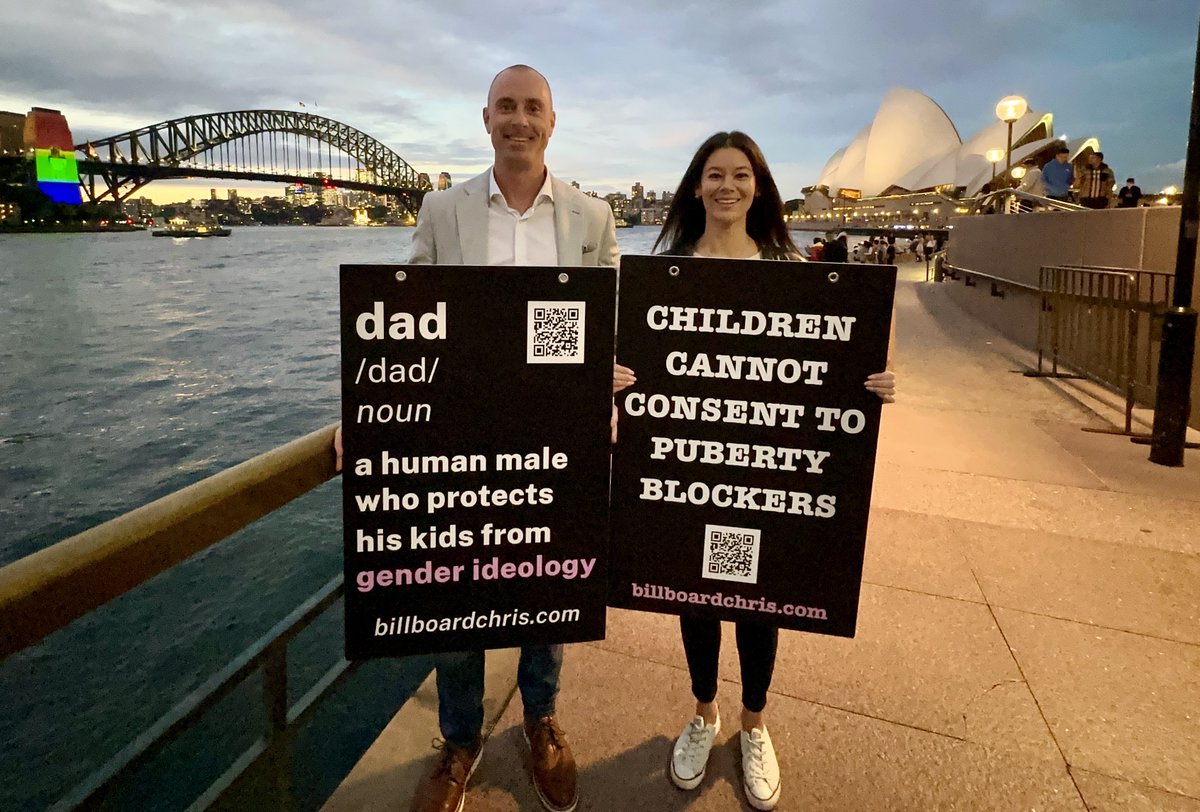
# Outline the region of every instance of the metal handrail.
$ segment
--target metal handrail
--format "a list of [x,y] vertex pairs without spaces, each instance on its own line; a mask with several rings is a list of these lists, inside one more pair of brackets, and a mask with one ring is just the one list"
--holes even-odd
[[330,425],[0,568],[0,661],[23,649],[282,506],[335,476],[332,441],[335,425]]
[[[993,191],[974,199],[974,208],[977,213],[991,204],[996,204],[1013,199],[1029,204],[1029,208],[1023,211],[1031,211],[1037,208],[1056,211],[1088,211],[1086,207],[1077,204],[1037,195],[1018,189],[1007,188]],[[1004,213],[1004,206],[997,206],[997,213]]]
[[954,278],[957,278],[957,274],[961,274],[965,277],[978,277],[996,283],[1018,288],[1040,294],[1042,291],[1040,287],[1010,279],[981,272],[955,265],[948,262],[944,262],[943,267],[949,269],[953,272]]
[[[291,707],[287,707],[287,644],[344,595],[344,578],[338,574],[235,659],[184,698],[153,725],[78,784],[49,809],[54,812],[92,807],[101,801],[116,782],[134,773],[156,754],[175,736],[200,719],[203,715],[260,668],[264,671],[264,703],[267,719],[266,729],[192,805],[191,809],[203,809],[215,802],[253,762],[269,750],[288,730],[304,721],[322,697],[355,672],[362,662],[340,660],[330,667],[306,694]],[[273,766],[278,774],[286,765],[277,759]]]
[[[311,490],[335,475],[332,442],[334,424],[288,443],[0,569],[0,660],[37,642],[67,624]],[[95,807],[117,783],[134,772],[241,683],[261,669],[266,729],[189,808],[206,809],[261,757],[265,757],[280,798],[287,798],[289,764],[287,738],[323,697],[354,672],[358,665],[339,658],[293,706],[288,705],[287,644],[344,595],[343,577],[339,574],[216,674],[182,700],[143,733],[63,796],[51,809],[60,810]]]

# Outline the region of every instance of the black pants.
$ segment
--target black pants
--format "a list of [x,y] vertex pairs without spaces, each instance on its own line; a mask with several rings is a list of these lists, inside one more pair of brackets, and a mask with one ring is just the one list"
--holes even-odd
[[1080,204],[1090,209],[1107,209],[1109,201],[1107,197],[1081,197]]
[[[771,682],[777,651],[778,627],[748,622],[737,622],[735,626],[742,681],[742,704],[749,712],[761,712],[765,707],[767,693]],[[721,636],[721,622],[713,619],[680,616],[680,627],[694,695],[699,703],[711,703],[717,695],[717,676]]]

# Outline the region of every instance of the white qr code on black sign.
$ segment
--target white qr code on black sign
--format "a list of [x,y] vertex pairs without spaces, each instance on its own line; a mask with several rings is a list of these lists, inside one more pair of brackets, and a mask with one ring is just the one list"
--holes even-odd
[[757,583],[761,530],[755,529],[716,525],[706,525],[702,577],[707,579],[722,580],[746,583]]
[[585,302],[541,301],[528,303],[527,356],[527,364],[582,364],[584,360],[584,346]]

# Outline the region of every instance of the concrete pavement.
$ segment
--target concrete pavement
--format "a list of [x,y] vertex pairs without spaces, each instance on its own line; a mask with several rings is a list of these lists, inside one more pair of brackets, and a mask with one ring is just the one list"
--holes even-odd
[[[899,403],[884,409],[857,637],[851,640],[784,631],[766,715],[784,775],[780,810],[1200,810],[1200,451],[1188,451],[1186,468],[1166,469],[1147,462],[1148,449],[1122,437],[1081,431],[1121,421],[1096,392],[1018,373],[1031,357],[960,312],[937,285],[924,282],[924,266],[904,265],[897,293]],[[692,711],[687,672],[675,617],[611,610],[606,640],[568,647],[558,709],[580,764],[580,810],[743,809],[736,729],[740,690],[732,630],[727,623],[719,695],[724,723],[703,785],[691,794],[677,791],[664,775],[671,744]],[[403,809],[416,779],[432,755],[426,744],[436,731],[431,683],[400,714],[327,805],[327,809]],[[519,699],[512,701],[513,652],[489,653],[495,726],[468,796],[467,810],[540,809],[527,772]]]

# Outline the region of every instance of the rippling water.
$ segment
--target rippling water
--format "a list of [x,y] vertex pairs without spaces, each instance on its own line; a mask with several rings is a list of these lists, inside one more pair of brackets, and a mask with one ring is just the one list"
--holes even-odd
[[[147,233],[0,236],[0,566],[338,419],[337,271],[341,263],[400,262],[408,256],[411,229],[273,228],[237,228],[231,238],[200,240],[153,239]],[[44,807],[109,757],[340,571],[340,482],[336,480],[0,664],[0,810]],[[429,669],[423,658],[372,663],[358,673],[375,688],[313,721],[312,741],[297,744],[301,763],[307,746],[320,769],[297,771],[298,806],[314,806]],[[257,731],[251,722],[251,739],[220,723],[201,729],[117,804],[168,808],[186,804],[192,784],[220,773],[222,754],[247,745]],[[340,656],[340,617],[333,616],[300,641],[293,667],[308,675]],[[658,230],[637,227],[618,231],[624,253],[647,253]],[[257,698],[246,690],[231,697],[217,715],[230,719],[257,712]]]

